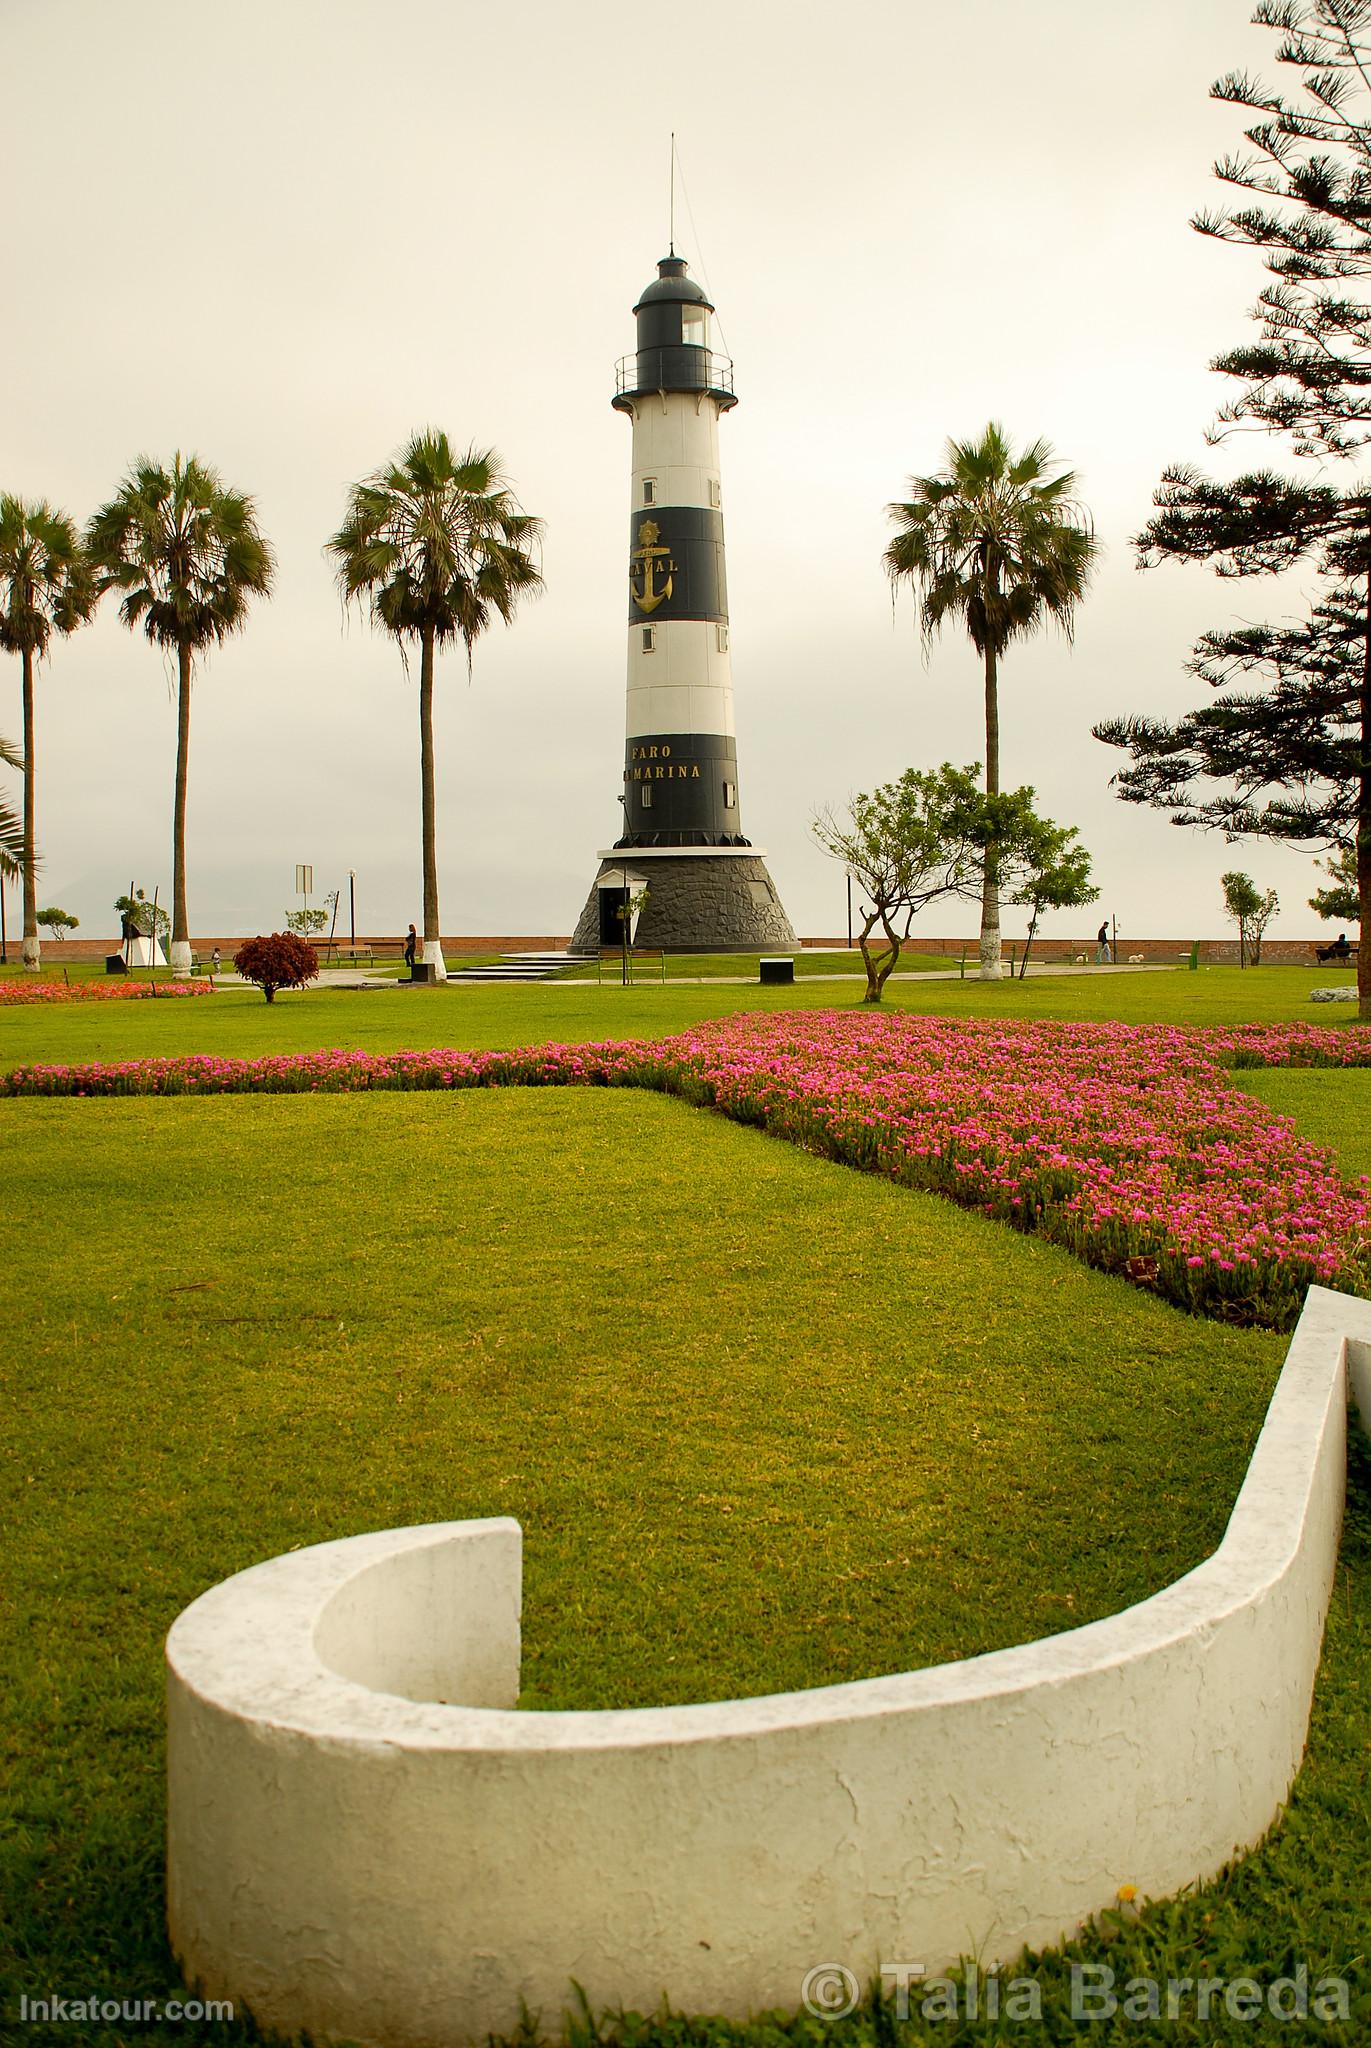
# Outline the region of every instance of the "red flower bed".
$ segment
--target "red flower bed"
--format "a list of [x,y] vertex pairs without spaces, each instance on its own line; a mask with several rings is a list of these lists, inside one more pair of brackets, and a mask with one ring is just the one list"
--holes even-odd
[[69,983],[27,976],[0,981],[0,1007],[42,1003],[150,999],[207,995],[214,993],[214,983],[208,980],[143,982],[114,977],[107,980]]

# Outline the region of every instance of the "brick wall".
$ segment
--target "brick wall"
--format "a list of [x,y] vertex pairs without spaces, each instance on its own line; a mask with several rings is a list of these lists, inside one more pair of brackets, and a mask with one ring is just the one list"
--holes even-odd
[[[1191,941],[1177,938],[1134,938],[1121,930],[1117,942],[1117,957],[1126,962],[1132,954],[1142,954],[1149,963],[1188,961]],[[1331,929],[1315,938],[1266,940],[1261,951],[1264,963],[1314,965],[1314,947],[1328,945],[1337,934]],[[1035,939],[1032,957],[1054,962],[1084,954],[1093,962],[1097,943],[1094,932],[1074,939],[1055,933]],[[964,950],[969,961],[978,955],[979,938],[927,938],[914,932],[906,943],[909,951],[959,959]],[[1238,941],[1233,939],[1200,939],[1199,959],[1204,964],[1238,964]],[[802,939],[802,947],[845,950],[846,938],[842,937]],[[1020,934],[1004,939],[1004,954],[1013,946],[1017,958],[1024,942]],[[1348,937],[1355,944],[1355,929],[1348,930]]]
[[[568,946],[568,934],[556,935],[460,935],[443,937],[444,951],[452,955],[561,950]],[[43,955],[46,965],[102,959],[119,948],[119,938],[54,940],[43,937]],[[1122,961],[1139,952],[1151,963],[1189,959],[1190,940],[1135,938],[1120,932],[1117,952]],[[1313,965],[1315,945],[1327,945],[1336,934],[1331,929],[1315,938],[1266,940],[1262,959],[1273,964]],[[1055,933],[1035,940],[1034,957],[1054,962],[1083,953],[1093,962],[1096,944],[1094,933],[1071,940]],[[968,960],[976,958],[979,942],[975,935],[965,938],[928,938],[915,933],[907,943],[910,950],[958,960],[965,950]],[[1206,964],[1237,964],[1237,938],[1200,940],[1200,960]],[[205,957],[217,943],[226,962],[243,940],[240,936],[197,937],[192,942],[196,956]],[[383,934],[359,934],[358,944],[391,950],[403,948],[403,931]],[[846,937],[804,937],[800,942],[805,949],[845,950]],[[1006,955],[1012,943],[1017,957],[1023,938],[1016,936],[1003,942]],[[19,939],[11,934],[11,958],[18,960]],[[334,939],[339,947],[351,944],[345,933]],[[1355,943],[1355,930],[1347,932]]]

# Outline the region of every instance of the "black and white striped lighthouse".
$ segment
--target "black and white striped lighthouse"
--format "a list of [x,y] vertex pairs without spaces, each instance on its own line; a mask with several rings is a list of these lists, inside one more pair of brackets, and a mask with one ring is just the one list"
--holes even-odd
[[750,844],[742,827],[731,671],[718,430],[720,416],[736,404],[731,361],[711,350],[711,304],[675,253],[664,259],[636,305],[637,350],[618,364],[613,406],[630,417],[633,435],[628,591],[627,701],[622,833],[613,847],[600,851],[601,869],[572,941],[573,951],[620,943],[625,908],[647,891],[633,931],[635,944],[683,951],[797,949],[797,941],[764,865],[764,850]]

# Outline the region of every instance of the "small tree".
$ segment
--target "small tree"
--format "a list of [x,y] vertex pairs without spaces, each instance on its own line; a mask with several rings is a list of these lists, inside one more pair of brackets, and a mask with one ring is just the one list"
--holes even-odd
[[1227,915],[1239,925],[1240,967],[1260,965],[1262,939],[1267,926],[1280,907],[1276,890],[1268,890],[1264,896],[1259,893],[1250,876],[1238,871],[1230,871],[1221,877]]
[[845,866],[866,897],[860,943],[868,983],[863,1002],[878,1003],[918,910],[941,896],[974,894],[981,879],[985,799],[977,786],[979,763],[960,770],[945,762],[937,771],[906,770],[897,781],[851,798],[845,819],[826,807],[812,820],[812,834],[820,847]]
[[79,927],[79,918],[59,907],[51,907],[37,912],[36,919],[38,925],[49,930],[60,940],[65,940],[71,931]]
[[625,952],[632,952],[637,923],[649,900],[650,888],[644,884],[635,892],[625,892],[625,900],[614,913],[621,926],[622,947]]
[[117,897],[113,906],[120,915],[122,921],[134,933],[152,937],[159,942],[164,941],[171,928],[171,917],[163,907],[146,898],[142,890],[136,890],[133,894]]
[[1329,886],[1318,890],[1308,901],[1310,907],[1323,919],[1344,924],[1358,922],[1360,908],[1357,873],[1357,856],[1355,847],[1343,846],[1323,865],[1329,878]]
[[1090,881],[1091,856],[1079,841],[1076,828],[1059,827],[1040,819],[1036,845],[1031,848],[1028,869],[1008,900],[1030,909],[1030,922],[1017,978],[1024,978],[1028,957],[1043,910],[1079,907],[1097,900],[1100,892]]
[[265,937],[260,935],[245,942],[234,954],[234,967],[243,978],[261,987],[268,1003],[272,1002],[278,988],[301,988],[318,975],[318,959],[314,947],[294,932],[278,932]]
[[[1089,855],[1075,842],[1075,828],[1061,828],[1036,814],[1032,787],[987,794],[979,787],[980,763],[959,769],[946,762],[937,771],[906,770],[898,782],[851,800],[846,821],[825,810],[814,819],[811,830],[822,848],[843,863],[869,899],[860,940],[868,981],[865,1002],[879,1002],[918,911],[942,896],[983,897],[986,864],[993,864],[999,886],[1014,903],[1029,902],[1036,887],[1044,905],[1053,900],[1048,888],[1062,892],[1061,902],[1093,900],[1088,884]],[[872,940],[878,924],[884,939]]]
[[288,931],[306,939],[324,932],[329,924],[329,912],[327,908],[305,908],[287,913],[286,926]]

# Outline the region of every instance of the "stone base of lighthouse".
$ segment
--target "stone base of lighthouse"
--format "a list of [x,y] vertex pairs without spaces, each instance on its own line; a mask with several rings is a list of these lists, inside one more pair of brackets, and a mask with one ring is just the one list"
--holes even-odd
[[622,924],[615,914],[628,897],[647,889],[647,897],[634,923],[632,942],[636,947],[675,952],[797,952],[800,946],[768,873],[761,849],[709,849],[663,852],[654,849],[630,848],[602,852],[600,869],[570,943],[570,952],[589,953],[621,943]]

